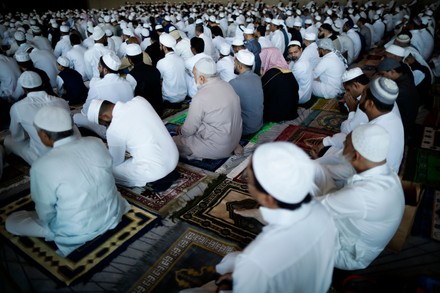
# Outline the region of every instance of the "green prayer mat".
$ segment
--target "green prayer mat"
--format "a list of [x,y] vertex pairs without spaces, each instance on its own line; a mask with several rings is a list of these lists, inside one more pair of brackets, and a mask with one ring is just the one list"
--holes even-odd
[[403,179],[427,185],[435,188],[440,190],[440,152],[419,148],[409,148],[407,156],[405,160],[405,164],[403,174]]

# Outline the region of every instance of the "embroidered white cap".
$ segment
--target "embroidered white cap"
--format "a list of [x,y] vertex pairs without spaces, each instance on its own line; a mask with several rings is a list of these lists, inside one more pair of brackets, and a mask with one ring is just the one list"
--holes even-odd
[[17,62],[26,62],[31,60],[29,53],[25,52],[19,52],[14,55],[14,56]]
[[250,28],[245,28],[243,31],[244,34],[253,34],[254,32],[254,30]]
[[231,48],[229,44],[225,42],[223,42],[220,46],[220,50],[219,50],[221,55],[226,56],[230,54],[231,50]]
[[107,66],[112,70],[114,71],[118,71],[121,65],[121,61],[119,57],[112,51],[107,53],[106,53],[102,56],[104,64]]
[[293,46],[297,46],[301,47],[301,43],[299,41],[295,40],[294,41],[290,41],[288,45],[288,47]]
[[139,45],[135,43],[131,43],[133,44],[128,44],[126,47],[126,55],[131,56],[136,56],[140,54],[142,54],[142,50],[140,46],[141,45]]
[[210,58],[204,57],[197,61],[194,66],[197,70],[199,73],[211,75],[216,73],[216,63]]
[[164,46],[169,48],[173,48],[176,44],[176,39],[174,37],[167,33],[162,33],[159,38],[160,43]]
[[265,190],[273,197],[282,202],[291,204],[300,203],[309,193],[313,192],[315,186],[314,182],[315,172],[315,166],[313,162],[303,150],[291,142],[268,142],[257,147],[252,156],[252,162],[253,172],[256,179]]
[[93,99],[90,104],[88,109],[87,116],[88,120],[93,123],[99,124],[99,112],[102,104],[104,100],[100,99]]
[[40,75],[37,73],[33,71],[24,71],[20,76],[18,80],[18,84],[19,84],[24,88],[28,88],[30,89],[38,87],[42,85],[42,81]]
[[95,26],[93,30],[92,38],[96,41],[101,39],[105,34],[104,30],[102,30],[102,28],[98,26]]
[[342,82],[344,83],[354,79],[357,77],[362,75],[363,74],[364,74],[361,68],[357,67],[355,67],[351,69],[344,72],[342,76]]
[[56,132],[70,131],[73,127],[73,124],[71,116],[69,111],[63,108],[55,106],[44,106],[37,112],[34,118],[34,124],[39,128],[47,131]]
[[61,56],[57,58],[57,63],[64,67],[68,67],[70,66],[70,62],[69,61],[66,57]]
[[239,38],[234,38],[231,45],[234,46],[243,46],[244,44],[243,39]]
[[405,55],[405,49],[402,47],[393,44],[386,48],[386,52],[387,52],[400,57],[404,57]]
[[70,30],[68,26],[64,25],[61,25],[60,27],[60,31],[66,33],[70,31],[68,30]]
[[390,143],[390,139],[389,134],[383,127],[376,124],[363,124],[355,128],[352,132],[352,136],[351,136],[353,147],[359,154],[366,159],[373,162],[380,162],[386,159],[389,149]]
[[332,40],[328,38],[323,38],[318,41],[318,48],[331,51],[334,50],[334,45]]
[[381,102],[388,105],[393,105],[397,98],[399,94],[399,89],[396,83],[392,80],[388,78],[383,77],[379,77],[370,82],[370,90],[374,97]]
[[246,49],[245,50],[241,50],[235,54],[235,56],[239,62],[245,65],[249,66],[253,66],[255,61],[255,57],[253,53]]
[[14,34],[14,39],[17,41],[25,41],[26,38],[24,33],[20,31],[16,31]]

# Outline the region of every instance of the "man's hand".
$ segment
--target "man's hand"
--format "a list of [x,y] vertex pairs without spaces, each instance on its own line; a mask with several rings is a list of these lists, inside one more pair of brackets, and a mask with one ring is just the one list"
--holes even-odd
[[225,291],[232,290],[233,286],[232,277],[232,273],[226,273],[219,277],[215,282],[218,287],[216,292],[219,292],[223,290]]
[[354,98],[353,99],[352,95],[347,92],[346,92],[344,96],[344,100],[350,112],[355,112],[358,105],[358,101]]
[[176,133],[177,135],[181,135],[181,131],[182,125],[179,125],[176,129]]
[[314,159],[318,158],[320,152],[324,147],[323,142],[323,138],[311,138],[304,140],[305,144],[311,148],[310,153],[311,157]]

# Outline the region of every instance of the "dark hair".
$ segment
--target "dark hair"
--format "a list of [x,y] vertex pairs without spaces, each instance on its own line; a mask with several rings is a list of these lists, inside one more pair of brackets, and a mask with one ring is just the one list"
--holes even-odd
[[204,28],[202,24],[196,24],[195,31],[200,33],[204,33]]
[[69,39],[72,46],[77,44],[81,44],[81,37],[77,34],[70,34]]
[[374,103],[376,108],[381,112],[388,112],[392,111],[393,107],[394,107],[394,103],[390,105],[391,104],[386,104],[380,101],[374,96],[369,88],[368,88],[366,92],[366,95],[365,100],[370,100]]
[[51,140],[55,142],[62,139],[73,135],[74,133],[73,129],[67,130],[68,131],[54,132],[50,131],[37,127],[37,129],[45,133]]
[[133,64],[138,64],[143,62],[143,55],[142,53],[134,56],[131,56],[127,55],[127,58],[131,60]]
[[198,53],[200,53],[204,52],[205,44],[203,39],[198,37],[193,37],[192,39],[191,37],[190,43],[191,47]]
[[263,36],[265,35],[266,31],[266,26],[261,25],[257,27],[257,31]]

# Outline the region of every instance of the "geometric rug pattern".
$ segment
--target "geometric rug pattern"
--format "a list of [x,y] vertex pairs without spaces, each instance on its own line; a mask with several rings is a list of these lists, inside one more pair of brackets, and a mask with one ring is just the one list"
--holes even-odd
[[217,275],[215,269],[215,265],[221,261],[222,257],[231,252],[241,249],[237,246],[193,228],[188,228],[182,233],[174,233],[181,236],[175,242],[167,245],[168,248],[157,260],[127,292],[178,292],[183,289],[199,287],[209,281],[213,280]]
[[34,263],[39,266],[52,277],[59,282],[68,285],[85,278],[103,267],[115,256],[125,249],[129,244],[140,236],[148,229],[153,228],[157,221],[158,217],[131,204],[131,209],[122,217],[121,221],[114,229],[110,230],[81,246],[66,257],[62,257],[56,253],[57,248],[54,242],[46,242],[43,238],[18,236],[10,234],[5,227],[5,221],[8,215],[16,211],[23,210],[34,210],[34,204],[28,191],[27,195],[16,200],[0,208],[0,233],[10,244]]
[[132,189],[120,186],[118,188],[124,198],[151,212],[159,214],[162,216],[166,215],[170,207],[184,192],[189,190],[195,186],[201,181],[207,177],[207,175],[193,170],[183,165],[179,164],[176,169],[180,177],[166,190],[161,192],[157,192],[144,188],[139,192],[137,192]]
[[255,208],[259,205],[250,195],[247,188],[247,184],[233,181],[229,179],[225,179],[211,190],[207,190],[204,195],[199,197],[188,203],[186,207],[173,215],[195,226],[212,231],[218,235],[231,240],[237,243],[243,248],[249,243],[260,233],[263,226],[260,222],[253,218],[242,217],[234,212],[235,209],[250,208]]

